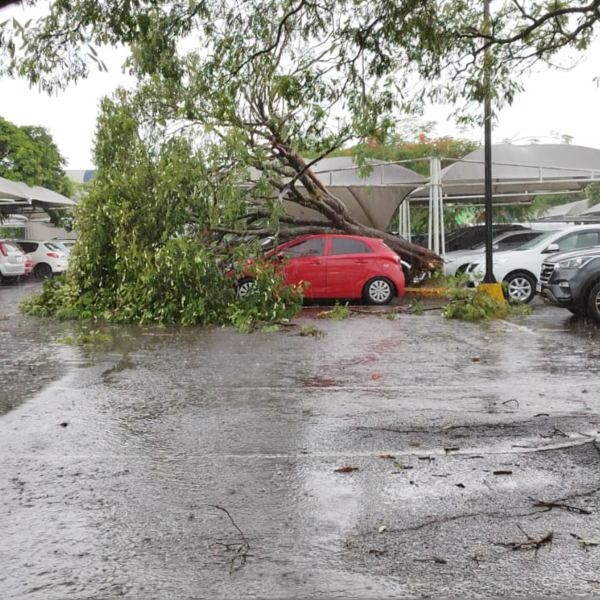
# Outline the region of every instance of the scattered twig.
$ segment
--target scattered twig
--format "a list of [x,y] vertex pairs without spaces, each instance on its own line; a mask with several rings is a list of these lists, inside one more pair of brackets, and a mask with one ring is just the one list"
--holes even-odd
[[438,564],[447,564],[447,562],[445,559],[435,556],[431,556],[433,557],[425,558],[414,558],[413,561],[416,562],[432,562]]
[[348,466],[344,466],[334,470],[334,472],[345,473],[351,472],[359,470],[359,468],[358,467]]
[[545,508],[547,510],[543,512],[551,511],[553,508],[557,508],[576,513],[580,514],[589,515],[593,513],[590,510],[570,505],[560,502],[544,501],[535,499],[530,497],[530,501],[532,502],[534,506],[539,507]]
[[521,526],[517,524],[519,529],[527,539],[527,541],[518,541],[505,543],[499,542],[493,543],[496,545],[508,548],[514,550],[529,550],[534,549],[536,553],[543,546],[551,543],[553,539],[553,531],[551,531],[544,536],[538,539],[531,536],[526,532],[525,532]]
[[242,541],[240,542],[230,544],[217,541],[217,543],[225,547],[227,551],[234,549],[235,553],[231,561],[229,571],[230,575],[234,570],[238,570],[245,565],[250,547],[248,539],[244,533],[236,523],[228,510],[218,505],[213,505],[209,504],[209,506],[219,510],[225,513],[233,526],[238,532]]
[[576,534],[572,533],[570,533],[571,536],[581,543],[581,544],[586,550],[591,546],[598,546],[599,542],[596,540],[584,538]]
[[518,409],[520,406],[518,400],[514,399],[510,399],[508,400],[503,402],[500,404],[506,405],[509,403],[513,402],[516,403]]
[[492,472],[495,475],[512,475],[514,471],[510,470],[496,470]]
[[569,437],[568,434],[567,434],[558,428],[559,427],[554,426],[553,433],[558,435],[562,437],[568,438]]

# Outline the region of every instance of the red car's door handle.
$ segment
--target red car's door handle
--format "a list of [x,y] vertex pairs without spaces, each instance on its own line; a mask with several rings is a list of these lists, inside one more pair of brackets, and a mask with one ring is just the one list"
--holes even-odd
[[315,260],[316,261],[312,261],[308,264],[315,265],[320,265],[321,263],[321,261]]
[[367,264],[367,261],[365,260],[355,260],[354,263],[357,264]]

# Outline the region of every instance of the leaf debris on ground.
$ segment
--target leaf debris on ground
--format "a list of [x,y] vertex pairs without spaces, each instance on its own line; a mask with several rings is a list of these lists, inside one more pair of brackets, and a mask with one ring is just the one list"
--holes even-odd
[[348,466],[344,466],[334,470],[334,472],[345,473],[351,472],[359,470],[359,468],[358,467]]
[[597,540],[585,538],[573,533],[569,534],[578,541],[583,547],[587,548],[593,546],[597,546],[600,544]]

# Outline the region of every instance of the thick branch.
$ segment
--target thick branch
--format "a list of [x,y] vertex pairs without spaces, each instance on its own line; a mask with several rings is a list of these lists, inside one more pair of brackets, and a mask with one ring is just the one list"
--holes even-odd
[[[560,17],[591,13],[590,17],[585,21],[593,23],[599,21],[600,0],[592,0],[589,5],[578,7],[565,7],[548,12],[537,18],[524,14],[532,23],[512,36],[506,37],[499,37],[479,31],[472,31],[467,34],[459,34],[459,37],[476,38],[480,38],[486,40],[486,44],[479,50],[481,51],[493,45],[509,45],[519,41],[523,41],[538,30],[547,23]],[[519,9],[523,12],[521,7],[517,5]]]
[[217,226],[209,228],[212,232],[224,234],[247,235],[251,235],[261,237],[265,237],[278,235],[279,239],[290,239],[307,235],[315,235],[335,233],[344,233],[340,230],[336,230],[330,225],[324,224],[321,226],[301,226],[283,229],[278,229],[274,227],[267,227],[256,229],[249,229],[245,232],[241,232],[237,230],[224,227]]

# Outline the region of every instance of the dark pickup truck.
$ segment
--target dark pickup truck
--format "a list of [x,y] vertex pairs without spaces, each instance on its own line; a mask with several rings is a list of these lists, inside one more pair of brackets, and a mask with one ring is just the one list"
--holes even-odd
[[600,246],[595,246],[582,250],[578,250],[552,255],[543,262],[537,287],[537,292],[545,303],[567,309],[574,314],[589,317],[600,323]]

